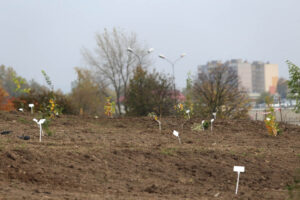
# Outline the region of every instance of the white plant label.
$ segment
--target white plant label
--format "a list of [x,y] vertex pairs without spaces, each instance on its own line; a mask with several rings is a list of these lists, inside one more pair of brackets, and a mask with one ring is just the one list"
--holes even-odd
[[179,141],[180,145],[181,144],[181,140],[179,136],[179,132],[175,130],[173,130],[173,135],[177,137]]
[[20,113],[21,112],[24,112],[24,109],[23,108],[19,108]]
[[190,113],[189,115],[190,111],[191,110],[187,110],[186,112],[188,115],[189,120],[190,118]]
[[203,132],[205,129],[204,128],[204,124],[205,120],[202,120],[202,126]]
[[213,114],[215,120],[216,118],[216,114],[218,113],[215,112]]
[[213,129],[213,125],[214,119],[211,119],[211,132]]
[[31,109],[31,114],[33,114],[33,110],[34,104],[29,104],[29,106]]
[[238,173],[237,181],[235,194],[239,193],[238,192],[239,181],[239,177],[241,172],[245,172],[245,167],[243,166],[234,166],[233,171]]
[[33,121],[37,123],[39,125],[40,131],[40,136],[39,140],[41,143],[41,139],[43,134],[42,125],[46,120],[47,119],[40,119],[38,122],[38,120],[34,118]]
[[161,122],[159,120],[155,120],[158,122],[159,126],[159,130],[161,133]]

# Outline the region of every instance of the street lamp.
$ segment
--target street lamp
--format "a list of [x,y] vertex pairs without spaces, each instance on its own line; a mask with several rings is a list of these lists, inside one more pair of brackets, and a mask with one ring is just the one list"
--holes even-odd
[[167,58],[167,57],[162,54],[161,53],[158,57],[165,60],[170,64],[171,64],[172,68],[172,72],[173,76],[172,78],[173,82],[173,90],[175,97],[175,101],[174,101],[176,105],[176,103],[177,99],[175,83],[175,64],[186,55],[186,53],[182,53],[176,60],[172,61]]
[[138,58],[140,67],[142,64],[142,59],[147,55],[153,52],[154,50],[154,48],[152,48],[148,49],[147,54],[146,54],[141,57],[135,52],[132,48],[128,47],[127,50],[130,54],[131,53]]

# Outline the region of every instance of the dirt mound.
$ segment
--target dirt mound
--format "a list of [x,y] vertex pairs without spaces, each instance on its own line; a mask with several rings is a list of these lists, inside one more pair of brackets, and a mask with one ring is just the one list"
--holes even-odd
[[[300,167],[300,128],[296,126],[280,124],[283,134],[276,137],[269,136],[263,122],[240,120],[228,121],[216,120],[213,130],[197,132],[190,129],[194,123],[200,123],[202,119],[194,119],[186,122],[182,130],[182,120],[174,118],[162,119],[162,131],[159,132],[157,123],[147,118],[129,118],[109,119],[103,118],[97,119],[72,116],[64,116],[51,122],[50,127],[52,136],[45,135],[40,144],[39,140],[39,129],[32,120],[32,116],[21,113],[0,113],[0,131],[9,130],[14,131],[7,135],[0,135],[0,199],[204,199],[249,199],[253,200],[272,199],[285,199],[289,196],[285,186],[292,184],[295,170]],[[240,165],[245,166],[246,172],[241,174],[240,181],[239,194],[234,196],[237,174],[233,172],[233,165]],[[182,144],[171,134],[174,129],[180,132]],[[26,141],[19,139],[18,135],[30,135],[30,140]]]

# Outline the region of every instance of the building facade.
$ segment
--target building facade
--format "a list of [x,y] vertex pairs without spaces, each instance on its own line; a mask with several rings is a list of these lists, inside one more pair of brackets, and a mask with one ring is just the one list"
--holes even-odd
[[275,94],[277,89],[278,77],[278,64],[273,64],[256,61],[249,63],[240,59],[234,59],[225,62],[217,61],[213,61],[209,62],[205,65],[198,66],[198,74],[203,73],[208,73],[209,69],[214,68],[220,66],[225,66],[233,69],[236,71],[239,78],[239,88],[245,90],[249,93],[255,93],[270,92],[271,94]]

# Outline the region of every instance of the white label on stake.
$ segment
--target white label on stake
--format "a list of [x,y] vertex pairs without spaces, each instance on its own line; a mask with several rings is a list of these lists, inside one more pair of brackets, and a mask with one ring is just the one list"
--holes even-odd
[[175,130],[173,130],[173,135],[177,137],[179,137],[179,132]]
[[240,172],[245,172],[245,167],[243,166],[234,166],[233,171],[238,173],[237,181],[235,194],[239,193],[238,192],[239,180]]
[[216,118],[216,114],[218,113],[215,112],[213,114],[215,120]]
[[234,166],[234,167],[233,171],[236,172],[245,172],[245,167],[243,166]]

